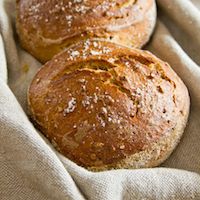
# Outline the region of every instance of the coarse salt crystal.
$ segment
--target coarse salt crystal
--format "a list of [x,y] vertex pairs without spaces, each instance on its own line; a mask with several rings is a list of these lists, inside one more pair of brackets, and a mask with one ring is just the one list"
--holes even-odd
[[64,114],[66,114],[74,111],[76,107],[76,98],[73,97],[68,103],[68,107],[64,109]]

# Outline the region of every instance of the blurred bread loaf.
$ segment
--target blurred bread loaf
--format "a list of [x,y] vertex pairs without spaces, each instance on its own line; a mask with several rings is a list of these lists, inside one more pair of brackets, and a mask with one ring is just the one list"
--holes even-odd
[[17,0],[17,12],[16,23],[18,35],[23,48],[43,63],[49,60],[55,55],[70,45],[76,42],[90,38],[100,38],[131,47],[135,47],[140,48],[149,40],[155,24],[156,18],[156,9],[155,0],[117,0],[113,1],[105,0],[27,0]]

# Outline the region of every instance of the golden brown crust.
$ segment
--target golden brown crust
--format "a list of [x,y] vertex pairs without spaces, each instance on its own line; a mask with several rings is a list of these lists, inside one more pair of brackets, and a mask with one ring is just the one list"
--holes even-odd
[[148,41],[154,27],[156,18],[155,0],[119,0],[115,1],[101,0],[72,0],[55,0],[51,1],[47,0],[43,1],[31,0],[19,0],[17,3],[17,30],[22,46],[33,55],[41,61],[44,62],[52,58],[52,56],[56,54],[71,44],[84,39],[93,38],[102,38],[124,45],[139,47],[143,46]]
[[29,89],[29,106],[34,120],[37,124],[42,132],[48,137],[61,153],[78,164],[93,170],[100,170],[114,168],[131,168],[155,166],[165,159],[172,151],[178,142],[182,134],[185,127],[189,111],[189,98],[187,90],[184,84],[167,63],[160,60],[148,52],[124,47],[103,41],[95,40],[88,40],[85,42],[81,42],[67,49],[63,52],[56,56],[42,67],[35,77]]

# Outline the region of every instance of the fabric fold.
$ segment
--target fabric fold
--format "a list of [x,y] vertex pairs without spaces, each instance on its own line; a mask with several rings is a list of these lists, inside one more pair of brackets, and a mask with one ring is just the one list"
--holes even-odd
[[196,6],[189,0],[175,0],[171,1],[167,0],[158,0],[158,5],[167,13],[169,18],[171,18],[186,32],[192,37],[190,38],[195,38],[197,43],[200,45],[200,37],[197,37],[200,31],[200,20],[199,22],[200,16],[200,12]]
[[[31,124],[20,106],[6,84],[0,80],[0,84],[1,88],[0,95],[0,153],[0,196],[4,194],[3,199],[80,199],[84,199],[79,190],[76,186],[73,180],[58,158],[36,131]],[[15,194],[10,195],[10,191]]]
[[7,70],[6,63],[5,54],[3,40],[1,34],[0,37],[0,78],[5,82],[7,82]]

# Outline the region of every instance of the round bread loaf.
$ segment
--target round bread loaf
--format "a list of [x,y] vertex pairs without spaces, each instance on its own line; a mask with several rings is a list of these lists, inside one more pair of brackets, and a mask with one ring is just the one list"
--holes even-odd
[[110,41],[131,47],[141,47],[148,41],[154,27],[156,19],[156,9],[155,0],[117,0],[113,1],[107,0],[29,0],[17,0],[17,16],[16,20],[17,30],[22,46],[35,57],[42,62],[45,62],[49,60],[55,55],[70,45],[76,42],[90,38],[103,38]]
[[89,169],[98,171],[115,168],[136,168],[157,166],[167,158],[178,143],[186,126],[189,110],[189,97],[187,89],[181,80],[171,68],[169,65],[148,52],[117,45],[113,43],[96,40],[87,40],[70,47],[45,64],[39,71],[35,77],[29,89],[28,96],[29,107],[34,121],[38,127],[49,139],[56,148],[68,158],[80,165]]

